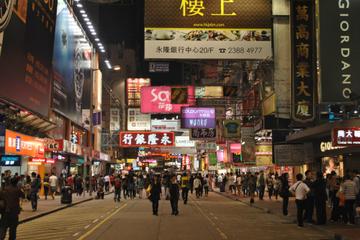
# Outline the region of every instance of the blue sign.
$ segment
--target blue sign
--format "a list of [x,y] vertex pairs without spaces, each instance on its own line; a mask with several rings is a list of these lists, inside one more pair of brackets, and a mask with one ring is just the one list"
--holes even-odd
[[21,166],[21,156],[17,155],[2,155],[0,158],[0,165],[3,166]]

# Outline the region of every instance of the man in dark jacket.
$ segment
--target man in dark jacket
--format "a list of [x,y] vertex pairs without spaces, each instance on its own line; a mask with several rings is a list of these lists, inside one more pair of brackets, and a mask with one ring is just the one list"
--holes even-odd
[[173,215],[177,216],[179,213],[178,209],[179,191],[179,185],[177,182],[176,177],[174,174],[171,178],[170,190],[170,200],[172,211],[172,215]]
[[31,203],[33,211],[37,211],[38,193],[41,187],[41,182],[40,177],[39,179],[34,171],[31,175],[32,179],[31,183],[30,196]]
[[151,200],[152,204],[153,211],[153,215],[158,215],[159,201],[161,197],[161,184],[159,178],[160,177],[156,175],[155,174],[153,184],[152,182],[151,187],[149,199]]
[[312,172],[309,170],[308,169],[305,173],[305,177],[304,183],[310,188],[310,192],[307,195],[307,197],[305,201],[305,210],[304,219],[309,223],[313,223],[314,202],[314,196],[313,181]]
[[326,187],[326,182],[323,178],[322,172],[318,172],[316,181],[313,183],[314,195],[315,202],[316,214],[317,224],[320,225],[326,224],[326,202],[327,198]]
[[0,199],[5,200],[5,207],[1,213],[2,216],[0,224],[0,239],[5,239],[6,233],[9,227],[9,240],[16,240],[16,232],[19,220],[18,216],[20,213],[20,198],[24,198],[24,193],[17,187],[18,179],[13,177],[10,181],[10,185],[6,187],[3,191],[0,192]]

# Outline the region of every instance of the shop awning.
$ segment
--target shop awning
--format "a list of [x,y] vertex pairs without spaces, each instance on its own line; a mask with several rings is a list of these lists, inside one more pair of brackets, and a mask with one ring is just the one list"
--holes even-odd
[[294,133],[288,136],[286,139],[288,143],[295,143],[299,142],[301,143],[330,136],[331,136],[331,132],[333,128],[354,127],[359,127],[360,125],[360,119],[352,119],[348,120],[340,121],[332,123],[328,123],[305,129]]
[[6,128],[10,129],[23,128],[29,131],[34,130],[44,133],[56,127],[56,123],[52,122],[48,119],[36,114],[30,112],[12,103],[11,103],[4,99],[0,98],[0,114],[5,116],[4,124]]

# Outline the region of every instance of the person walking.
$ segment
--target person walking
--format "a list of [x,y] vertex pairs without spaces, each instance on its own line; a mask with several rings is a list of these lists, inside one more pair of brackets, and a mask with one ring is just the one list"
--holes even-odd
[[154,215],[158,216],[159,201],[161,197],[161,193],[162,193],[160,180],[158,175],[155,175],[154,178],[153,182],[151,185],[151,187],[149,199],[152,203],[153,216]]
[[289,190],[291,192],[295,195],[296,200],[295,200],[297,208],[297,218],[298,226],[300,227],[304,227],[303,220],[304,220],[303,215],[303,214],[305,207],[305,200],[307,196],[307,195],[310,191],[310,188],[302,181],[303,179],[303,175],[299,173],[299,174],[296,175],[296,178],[297,182],[290,187]]
[[192,194],[193,194],[194,184],[194,177],[195,176],[191,175],[189,181],[189,188],[191,189],[189,189],[191,193]]
[[105,187],[105,191],[108,192],[109,192],[110,188],[110,176],[108,175],[107,174],[104,178]]
[[179,193],[179,185],[176,179],[176,177],[174,174],[171,178],[171,181],[169,186],[170,200],[172,212],[172,216],[173,215],[177,216],[179,214],[178,207],[178,202],[180,194]]
[[258,177],[259,197],[260,200],[263,200],[264,195],[265,191],[265,182],[266,184],[264,173],[265,172],[261,171]]
[[35,172],[34,172],[31,174],[32,178],[30,192],[30,198],[33,212],[37,210],[38,197],[38,193],[41,186],[41,183]]
[[190,185],[189,180],[189,176],[184,172],[181,178],[182,197],[182,198],[184,202],[184,204],[187,204],[188,199],[189,185]]
[[305,173],[305,178],[304,183],[309,187],[310,191],[307,195],[307,196],[305,200],[305,210],[304,219],[305,219],[307,223],[311,223],[315,222],[313,220],[314,204],[314,198],[313,179],[312,172],[309,170],[308,169]]
[[0,191],[0,198],[4,203],[4,208],[0,210],[1,215],[0,228],[0,238],[1,240],[5,239],[7,229],[9,229],[9,240],[16,240],[16,236],[17,228],[19,220],[19,215],[21,210],[20,203],[20,199],[24,199],[24,193],[17,187],[18,179],[16,178],[10,178],[10,185],[6,187]]
[[210,176],[206,175],[203,180],[203,185],[205,193],[205,197],[208,197],[209,187],[209,177]]
[[49,194],[50,188],[49,177],[48,173],[46,173],[44,178],[43,181],[44,191],[45,199],[46,201]]
[[92,193],[97,191],[97,179],[95,175],[93,176],[91,176],[90,181],[90,196],[92,196]]
[[287,173],[283,173],[281,177],[281,181],[279,194],[282,199],[283,199],[282,206],[283,215],[286,216],[288,215],[288,206],[290,194],[289,189],[289,183],[288,178],[289,180],[289,174]]
[[340,178],[335,174],[337,173],[333,171],[332,173],[331,171],[331,175],[329,178],[329,193],[331,200],[332,208],[330,221],[332,222],[336,222],[339,220],[340,210],[340,205],[339,207],[340,200],[337,194],[340,188]]
[[313,183],[313,188],[314,200],[316,212],[317,225],[322,225],[326,224],[326,203],[327,197],[326,186],[326,182],[323,178],[323,176],[321,172],[317,172],[316,179]]
[[197,176],[194,180],[194,185],[193,183],[195,190],[196,194],[196,198],[199,198],[200,197],[200,193],[201,181],[199,176]]
[[257,177],[255,175],[251,174],[250,176],[249,174],[248,184],[250,200],[250,204],[253,204],[254,203],[254,199],[256,188]]
[[120,175],[118,175],[114,180],[114,201],[120,202],[121,196],[121,189],[122,187]]
[[143,198],[144,188],[144,179],[142,174],[141,173],[137,180],[137,191],[139,195],[140,200],[141,199]]
[[236,185],[237,193],[239,197],[241,196],[242,188],[242,178],[241,174],[238,174],[236,177]]
[[53,172],[49,179],[51,194],[53,201],[55,198],[55,196],[57,192],[58,179],[56,175]]
[[274,192],[274,182],[273,175],[269,175],[267,179],[266,180],[268,192],[269,199],[271,200],[272,198],[272,196]]
[[345,177],[345,182],[341,185],[340,190],[344,194],[345,200],[345,207],[344,222],[348,224],[353,225],[355,224],[355,215],[354,206],[358,190],[356,184],[351,178],[351,177],[348,173]]
[[279,192],[281,184],[281,182],[278,175],[276,173],[274,181],[274,195],[276,200],[278,200]]

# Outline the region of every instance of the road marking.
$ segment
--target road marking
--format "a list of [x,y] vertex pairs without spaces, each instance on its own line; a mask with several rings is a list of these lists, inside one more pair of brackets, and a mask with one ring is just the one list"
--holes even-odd
[[[198,209],[201,214],[214,226],[215,226],[215,222],[206,215],[200,207],[198,203],[194,201],[195,204],[194,204]],[[228,239],[227,235],[223,232],[222,231],[220,228],[216,228],[216,229],[222,238],[222,239],[226,239],[224,240]]]
[[86,229],[90,227],[90,223],[89,225],[85,226],[84,229]]
[[89,236],[97,229],[112,217],[128,205],[126,204],[124,205],[115,211],[110,215],[104,219],[96,225],[90,230],[77,239],[78,240],[83,240],[87,237]]
[[73,234],[73,237],[75,237],[80,234],[80,232],[76,232],[78,233]]
[[100,219],[96,219],[92,222],[95,223]]

